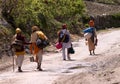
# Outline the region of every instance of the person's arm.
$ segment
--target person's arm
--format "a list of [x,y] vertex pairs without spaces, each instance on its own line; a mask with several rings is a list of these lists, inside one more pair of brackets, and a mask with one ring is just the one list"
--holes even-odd
[[31,43],[29,47],[31,55],[32,53],[33,55],[33,50],[32,39],[31,41],[32,37],[32,35],[31,33],[30,42]]
[[96,29],[95,30],[94,32],[95,36],[94,34],[95,38],[95,45],[97,46],[98,41]]
[[95,28],[94,33],[94,35],[97,40],[97,33]]
[[67,32],[68,30],[69,39],[72,45],[71,36],[70,31],[68,29]]
[[28,45],[32,43],[26,41],[26,37],[24,35],[23,38],[24,45]]

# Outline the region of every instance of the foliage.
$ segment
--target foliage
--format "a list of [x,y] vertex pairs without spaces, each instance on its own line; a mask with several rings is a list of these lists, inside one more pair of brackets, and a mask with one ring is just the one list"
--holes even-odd
[[115,14],[111,15],[112,19],[113,19],[113,23],[111,25],[115,27],[120,27],[120,20],[119,22],[120,18],[120,13]]
[[85,24],[85,28],[89,27],[89,24]]
[[[3,0],[2,5],[3,10],[2,12],[4,16],[5,16],[9,23],[11,23],[14,28],[18,27],[22,28],[23,31],[26,32],[30,33],[30,30],[31,26],[36,25],[37,25],[44,31],[48,33],[50,32],[51,34],[51,30],[57,30],[56,27],[60,26],[60,24],[65,23],[66,23],[70,25],[72,23],[76,24],[76,23],[83,13],[84,11],[84,4],[82,0]],[[54,22],[56,23],[53,23]]]
[[0,38],[2,38],[4,36],[10,36],[11,34],[11,30],[10,30],[5,27],[1,25],[0,26]]
[[120,13],[116,13],[118,14],[114,14],[112,15],[113,19],[115,19],[120,20]]

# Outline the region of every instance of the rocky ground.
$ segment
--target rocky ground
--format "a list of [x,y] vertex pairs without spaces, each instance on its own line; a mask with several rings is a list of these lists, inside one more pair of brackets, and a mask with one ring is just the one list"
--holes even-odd
[[[3,70],[0,74],[0,84],[43,84],[120,84],[120,78],[119,80],[120,72],[120,51],[119,53],[120,45],[120,35],[119,37],[120,30],[118,29],[112,30],[114,29],[109,29],[111,30],[107,30],[107,32],[103,31],[99,33],[98,32],[98,36],[99,42],[98,40],[98,45],[96,48],[96,55],[92,55],[92,56],[89,55],[87,46],[85,44],[84,38],[80,38],[80,40],[76,42],[73,42],[74,50],[75,48],[75,54],[71,55],[72,61],[63,61],[61,56],[61,52],[60,50],[56,50],[59,52],[55,53],[45,53],[44,55],[42,67],[43,67],[43,71],[41,72],[37,71],[36,68],[36,63],[32,62],[29,61],[29,56],[31,55],[26,55],[25,58],[24,63],[22,68],[24,72],[22,73],[18,73],[16,68],[15,66],[15,70],[13,73],[12,67],[8,68],[9,69]],[[11,60],[11,65],[12,63],[12,58]]]

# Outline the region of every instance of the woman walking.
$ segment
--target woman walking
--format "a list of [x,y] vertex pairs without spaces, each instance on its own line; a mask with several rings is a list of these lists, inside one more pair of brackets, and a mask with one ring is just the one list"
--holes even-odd
[[90,38],[86,39],[85,39],[88,43],[87,42],[88,46],[88,47],[90,55],[93,55],[91,54],[95,55],[95,47],[97,44],[97,37],[96,30],[94,26],[94,21],[92,20],[90,20],[89,23],[90,28],[92,29],[91,36]]
[[[70,55],[68,51],[68,48],[72,47],[71,46],[71,42],[70,33],[67,29],[67,25],[65,23],[64,25],[63,23],[62,28],[59,32],[59,42],[63,43],[62,44],[62,52],[63,60],[66,60],[66,56],[68,60],[71,60]],[[66,53],[66,51],[67,51],[67,52]]]

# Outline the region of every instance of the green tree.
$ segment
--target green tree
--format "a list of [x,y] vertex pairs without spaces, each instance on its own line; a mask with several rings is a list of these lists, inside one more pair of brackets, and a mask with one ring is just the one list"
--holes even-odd
[[3,8],[3,14],[10,23],[12,23],[13,27],[18,27],[22,28],[25,32],[30,32],[30,29],[29,29],[32,25],[36,25],[40,26],[43,31],[47,32],[51,32],[51,30],[57,30],[56,27],[61,27],[59,26],[63,23],[66,23],[70,25],[72,23],[77,24],[75,23],[79,21],[78,20],[84,12],[84,8],[85,6],[83,0],[3,0],[2,4]]

